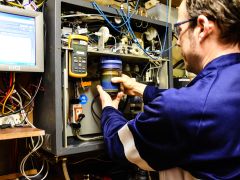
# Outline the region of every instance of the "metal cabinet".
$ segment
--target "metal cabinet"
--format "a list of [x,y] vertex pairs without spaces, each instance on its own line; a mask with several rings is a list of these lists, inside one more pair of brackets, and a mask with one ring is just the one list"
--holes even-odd
[[[66,64],[63,63],[65,57],[64,54],[65,50],[63,50],[61,42],[62,15],[67,11],[68,12],[74,11],[75,12],[79,11],[85,13],[96,14],[98,13],[91,3],[83,0],[52,0],[47,2],[44,11],[45,21],[46,25],[45,26],[46,31],[45,36],[46,41],[45,42],[46,46],[45,51],[45,69],[43,82],[45,91],[41,96],[36,104],[37,111],[36,114],[40,120],[37,124],[38,127],[45,130],[46,134],[43,149],[57,156],[61,156],[80,153],[90,152],[104,149],[103,140],[89,141],[81,141],[74,138],[68,137],[66,131],[67,131],[66,114],[64,116],[64,111],[66,111],[66,100],[64,96],[64,89],[68,80],[68,78],[64,76],[64,69]],[[172,37],[171,24],[148,18],[137,15],[132,15],[132,21],[136,22],[133,28],[138,29],[139,24],[144,23],[147,25],[151,25],[156,28],[159,33],[160,38],[163,39],[166,31],[166,50],[163,54],[163,56],[170,60],[164,62],[159,82],[161,88],[167,88],[172,87],[172,77],[171,54],[171,45]],[[116,55],[118,56],[122,56],[125,61],[129,61],[133,64],[140,62],[146,63],[150,60],[147,56],[143,58],[136,58],[130,55]],[[107,7],[100,6],[103,12],[109,15],[115,16],[119,15],[116,9]],[[91,57],[98,57],[104,55],[104,52],[89,52],[89,56],[88,61],[95,59]],[[71,86],[66,88],[71,89]]]

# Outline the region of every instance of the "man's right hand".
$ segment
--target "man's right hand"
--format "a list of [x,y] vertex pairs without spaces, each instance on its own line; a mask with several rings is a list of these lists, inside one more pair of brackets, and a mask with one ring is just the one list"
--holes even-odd
[[136,80],[127,76],[127,75],[122,74],[122,77],[114,77],[110,80],[114,83],[121,83],[121,88],[123,89],[121,89],[125,94],[135,96],[142,96],[144,91],[146,87],[146,85],[144,84],[142,84],[138,82],[136,82]]

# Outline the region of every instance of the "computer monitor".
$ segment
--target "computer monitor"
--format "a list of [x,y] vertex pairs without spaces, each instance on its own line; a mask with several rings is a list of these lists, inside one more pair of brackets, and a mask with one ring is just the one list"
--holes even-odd
[[12,7],[0,5],[0,71],[30,72],[44,72],[44,55],[43,38],[44,40],[43,31],[43,13],[39,12]]

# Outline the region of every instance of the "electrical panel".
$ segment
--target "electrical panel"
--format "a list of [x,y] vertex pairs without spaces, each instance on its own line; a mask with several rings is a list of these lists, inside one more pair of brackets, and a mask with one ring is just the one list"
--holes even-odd
[[[38,110],[38,115],[40,119],[38,126],[46,131],[45,139],[43,149],[55,155],[60,156],[102,150],[104,147],[101,130],[100,120],[101,114],[101,106],[96,88],[101,82],[102,75],[101,64],[101,59],[116,59],[121,61],[121,73],[125,74],[135,79],[140,82],[157,86],[160,88],[165,89],[172,87],[171,46],[171,39],[172,37],[171,24],[163,22],[143,16],[138,15],[137,7],[133,6],[132,10],[101,6],[93,2],[88,2],[81,0],[54,0],[52,1],[47,1],[47,8],[45,12],[47,34],[46,63],[43,83],[44,81],[45,92],[37,106]],[[121,103],[119,108],[124,114],[126,118],[133,119],[138,112],[142,111],[143,103],[141,98],[137,97],[130,97],[126,96]]]

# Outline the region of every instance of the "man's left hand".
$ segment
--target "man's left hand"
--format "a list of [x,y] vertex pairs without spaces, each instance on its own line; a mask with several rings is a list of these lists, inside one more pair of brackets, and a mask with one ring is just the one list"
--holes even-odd
[[99,93],[102,106],[102,109],[107,106],[111,106],[115,108],[116,109],[118,109],[118,106],[121,99],[124,95],[123,92],[119,92],[115,98],[116,99],[112,99],[110,95],[102,89],[102,86],[98,85],[97,84],[97,89]]

